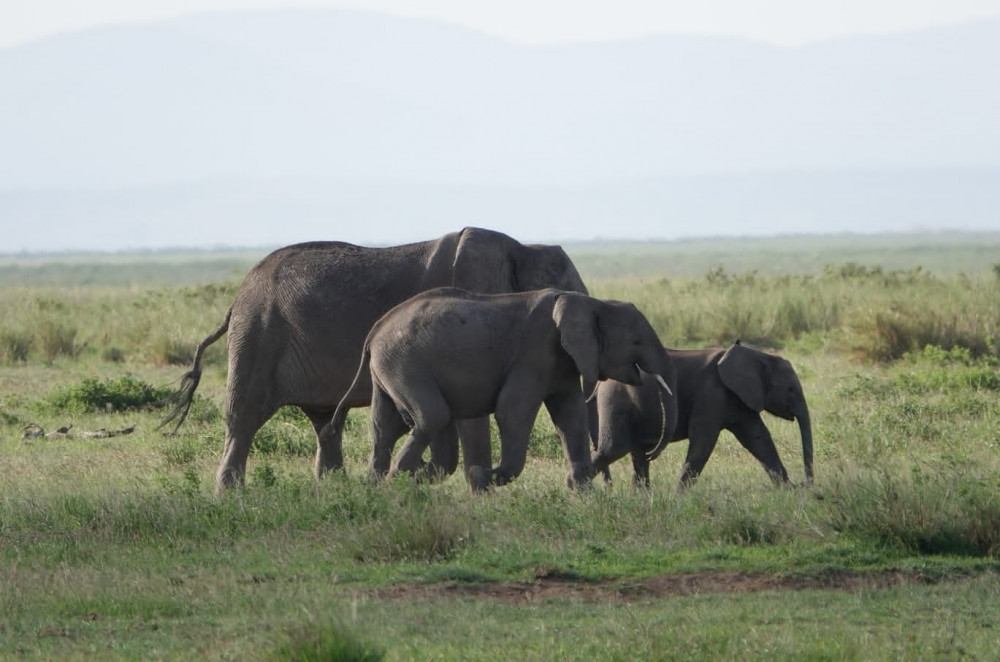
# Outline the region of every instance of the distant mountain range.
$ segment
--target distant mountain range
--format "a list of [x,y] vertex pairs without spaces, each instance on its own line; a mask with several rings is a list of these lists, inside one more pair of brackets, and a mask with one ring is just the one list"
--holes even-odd
[[54,241],[89,249],[212,244],[257,245],[323,237],[386,243],[430,236],[468,224],[489,225],[531,238],[651,237],[933,228],[1000,229],[1000,84],[1000,19],[892,36],[842,39],[799,48],[779,48],[742,40],[667,36],[589,45],[526,48],[448,24],[347,11],[305,10],[208,14],[152,24],[111,27],[61,35],[0,51],[0,217],[5,228],[0,251],[39,250]]

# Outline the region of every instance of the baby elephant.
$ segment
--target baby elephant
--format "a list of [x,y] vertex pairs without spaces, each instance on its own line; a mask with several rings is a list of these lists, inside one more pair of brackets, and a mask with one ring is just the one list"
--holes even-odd
[[[759,413],[764,410],[787,420],[798,420],[801,435],[807,485],[813,479],[813,450],[809,412],[799,379],[788,360],[737,343],[728,349],[666,350],[674,365],[677,377],[678,421],[669,441],[690,440],[681,478],[681,487],[687,487],[699,476],[714,448],[721,429],[727,429],[761,462],[775,483],[788,483],[788,477],[772,438]],[[641,485],[649,484],[649,462],[662,451],[663,444],[657,444],[659,411],[649,379],[639,387],[611,382],[600,383],[589,409],[591,434],[597,451],[593,462],[595,473],[600,472],[610,481],[609,464],[629,453],[632,457],[635,482]]]
[[[404,453],[413,461],[432,443],[432,457],[450,458],[438,470],[448,475],[458,466],[454,421],[495,414],[501,439],[501,463],[493,470],[477,465],[469,468],[469,481],[475,492],[516,479],[524,467],[530,433],[541,405],[545,405],[561,439],[570,468],[568,483],[573,485],[590,482],[592,475],[585,403],[580,376],[592,383],[607,378],[640,385],[640,368],[654,375],[653,383],[663,382],[661,389],[650,388],[652,399],[657,399],[656,391],[667,387],[662,406],[657,406],[657,420],[674,420],[677,404],[667,385],[674,383],[673,369],[669,357],[646,318],[632,304],[594,299],[582,294],[551,289],[523,293],[484,295],[453,288],[440,288],[417,295],[390,310],[373,327],[366,338],[356,383],[369,371],[373,387],[371,406],[372,453],[369,468],[374,477],[387,474],[395,441],[408,430],[413,430]],[[466,449],[481,458],[485,449]],[[669,436],[668,429],[653,436]]]

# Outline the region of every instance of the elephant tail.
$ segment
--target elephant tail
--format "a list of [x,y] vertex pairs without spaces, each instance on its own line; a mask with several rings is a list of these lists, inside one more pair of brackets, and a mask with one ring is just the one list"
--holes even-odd
[[167,399],[175,403],[174,407],[156,429],[160,429],[176,420],[173,430],[167,434],[175,434],[186,419],[193,401],[194,393],[200,382],[202,372],[200,364],[204,351],[228,331],[232,312],[232,306],[227,311],[223,322],[218,328],[198,345],[194,356],[192,368],[182,376],[180,388]]
[[361,360],[355,376],[350,386],[344,394],[335,411],[330,424],[335,430],[339,431],[342,427],[346,419],[347,413],[350,408],[347,404],[350,400],[356,388],[366,372],[370,370],[370,362],[371,352],[367,341],[362,351]]

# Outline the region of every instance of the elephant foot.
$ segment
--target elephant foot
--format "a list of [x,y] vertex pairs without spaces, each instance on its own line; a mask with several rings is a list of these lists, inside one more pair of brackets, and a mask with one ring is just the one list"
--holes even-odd
[[471,488],[474,493],[482,493],[487,491],[492,487],[493,481],[493,473],[489,468],[481,466],[472,466],[467,468],[467,478]]
[[424,467],[419,471],[415,473],[416,478],[421,481],[431,483],[438,483],[443,481],[452,474],[445,469],[436,464],[433,461],[426,463]]
[[568,472],[566,480],[567,486],[571,489],[586,489],[593,485],[592,478],[594,471],[590,464],[582,467],[576,467]]
[[216,484],[216,495],[221,496],[229,492],[234,489],[238,489],[244,487],[244,476],[242,471],[231,470],[220,470],[217,475]]
[[610,484],[611,482],[611,474],[608,462],[598,459],[593,462],[590,472],[590,478],[593,479],[599,474],[603,477],[604,482]]
[[343,471],[343,463],[333,463],[329,464],[317,462],[314,467],[314,475],[317,480],[321,479],[328,474],[335,471]]
[[432,462],[421,462],[420,466],[412,468],[395,467],[389,472],[388,476],[390,479],[401,474],[405,474],[410,475],[417,483],[427,483],[431,484],[441,482],[447,478],[450,474],[443,468],[436,465]]
[[406,474],[418,478],[428,470],[428,463],[420,459],[415,462],[394,462],[387,475],[390,479],[401,474]]

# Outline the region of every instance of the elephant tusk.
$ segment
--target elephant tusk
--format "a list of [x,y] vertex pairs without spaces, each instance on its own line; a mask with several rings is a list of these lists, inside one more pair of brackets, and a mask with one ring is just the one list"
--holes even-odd
[[[667,431],[667,414],[665,400],[661,392],[658,399],[661,411],[661,429],[660,438],[655,447],[646,453],[647,460],[651,461],[656,459],[669,441]],[[673,396],[672,392],[659,374],[657,374],[656,378],[667,393]]]

